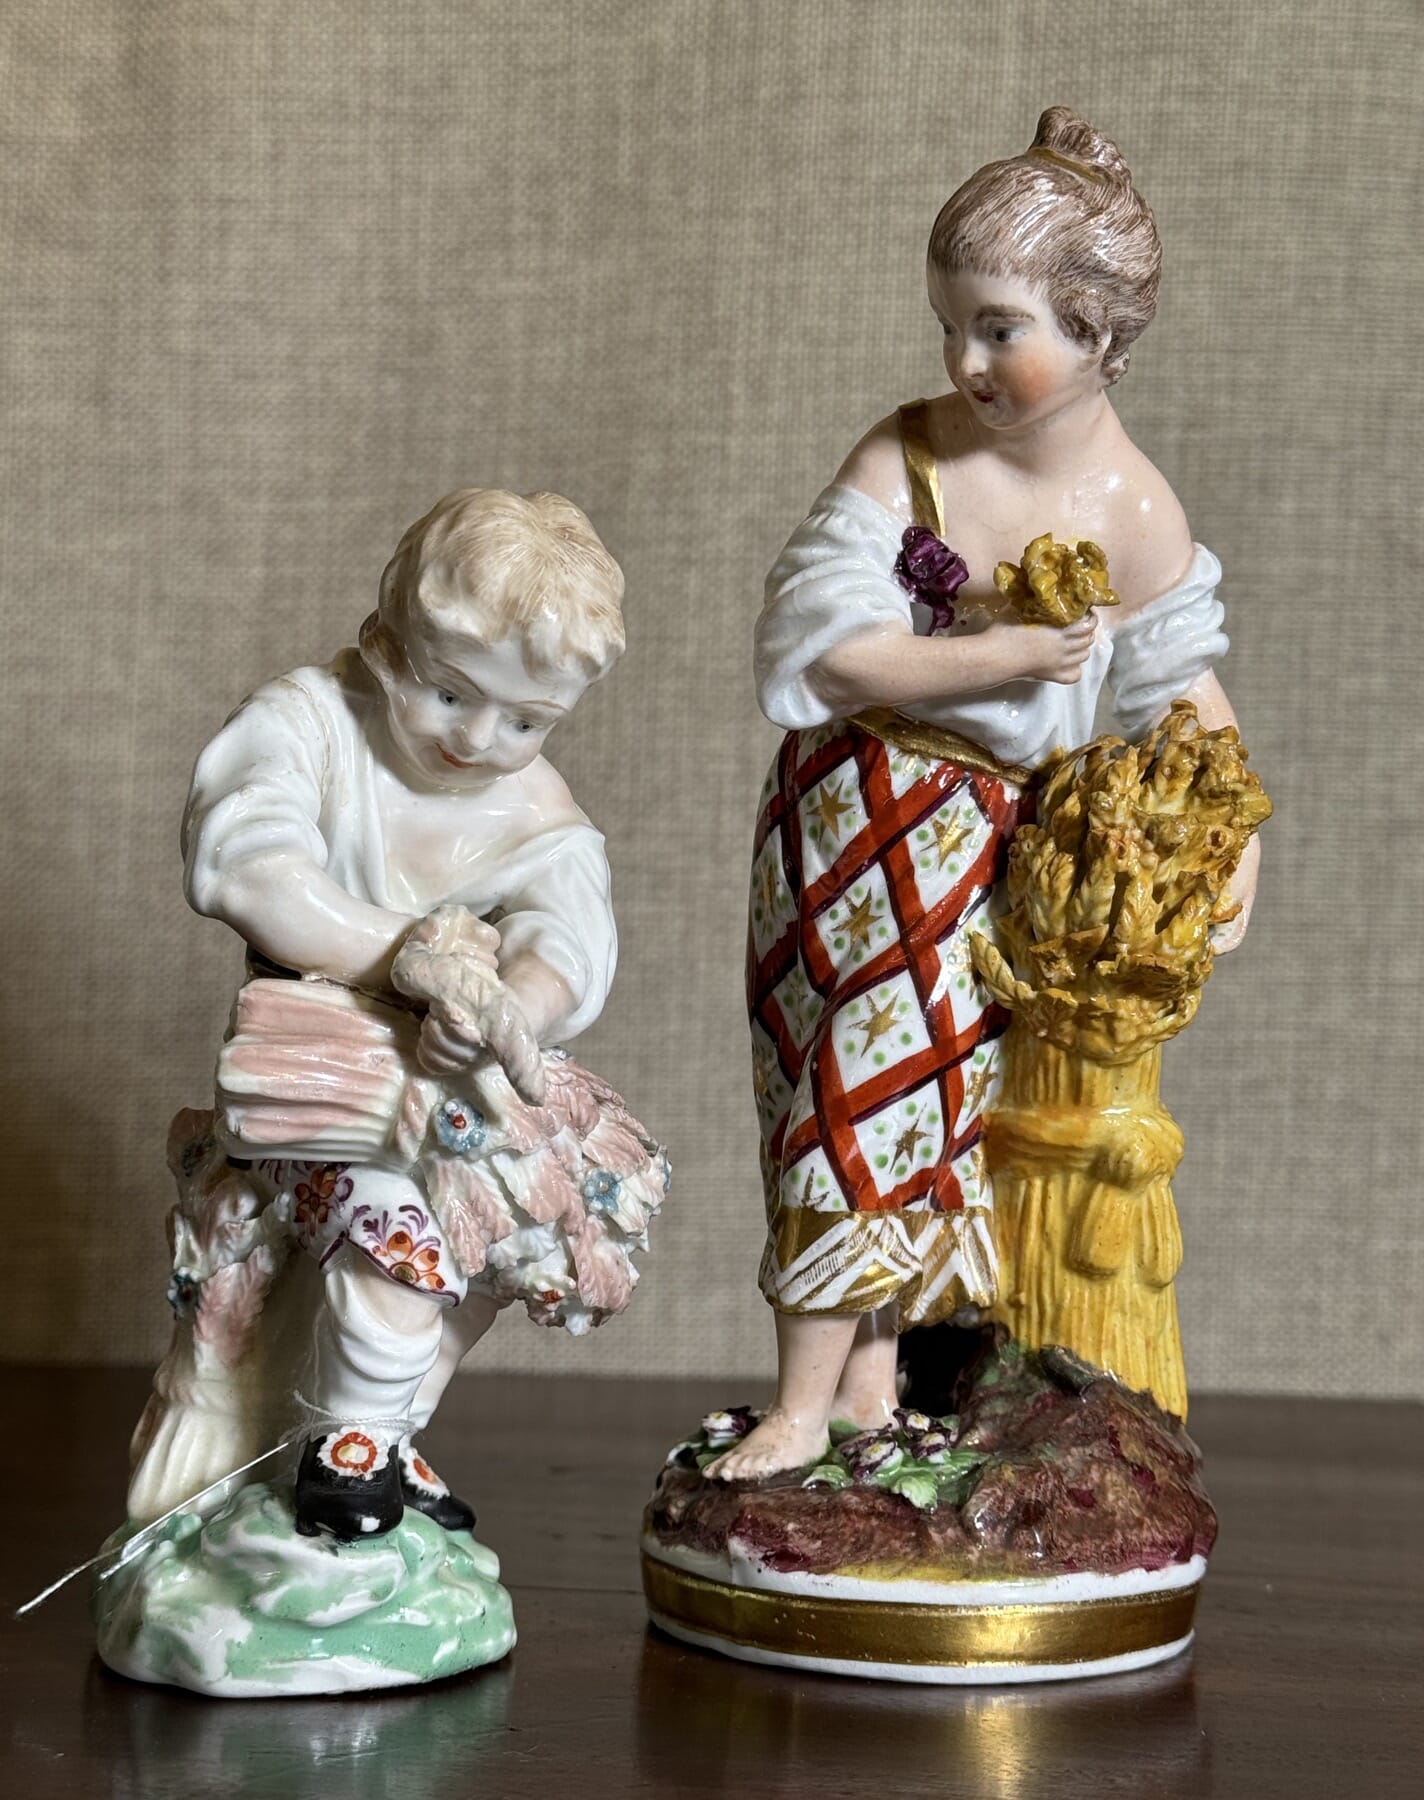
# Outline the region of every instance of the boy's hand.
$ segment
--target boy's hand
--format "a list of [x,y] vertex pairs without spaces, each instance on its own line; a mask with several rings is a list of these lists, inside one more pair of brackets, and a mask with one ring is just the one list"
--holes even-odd
[[419,1058],[430,1073],[448,1074],[472,1066],[484,1052],[494,1055],[521,1097],[537,1105],[544,1097],[544,1074],[539,1045],[516,999],[498,977],[498,932],[461,906],[447,905],[439,907],[409,931],[392,965],[392,981],[397,990],[426,1004],[427,1013],[421,1029]]

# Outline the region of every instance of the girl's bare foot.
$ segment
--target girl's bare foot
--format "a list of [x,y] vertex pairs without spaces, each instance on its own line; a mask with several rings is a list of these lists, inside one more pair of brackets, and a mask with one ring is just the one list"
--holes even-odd
[[796,1417],[773,1405],[759,1425],[741,1442],[706,1467],[702,1473],[710,1479],[727,1481],[757,1479],[781,1472],[806,1466],[824,1453],[828,1446],[826,1423],[822,1418]]
[[848,1422],[863,1430],[878,1429],[892,1422],[899,1399],[893,1393],[887,1397],[883,1392],[868,1393],[855,1389],[838,1389],[832,1404],[831,1420]]

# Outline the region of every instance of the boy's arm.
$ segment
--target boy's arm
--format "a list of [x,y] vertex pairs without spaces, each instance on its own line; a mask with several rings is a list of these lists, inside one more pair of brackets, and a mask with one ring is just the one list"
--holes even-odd
[[370,988],[389,987],[391,957],[415,919],[356,899],[326,872],[327,848],[320,826],[329,751],[323,721],[306,687],[287,676],[263,688],[242,705],[198,758],[184,824],[185,889],[195,911],[223,920],[266,957],[285,967]]
[[354,898],[305,853],[295,847],[276,847],[223,860],[221,875],[208,904],[197,909],[224,921],[271,961],[304,974],[319,975],[365,989],[389,991],[392,960],[416,917],[389,911]]
[[609,873],[602,835],[586,823],[557,829],[525,847],[505,893],[496,926],[500,936],[500,976],[518,998],[541,1045],[572,1037],[593,1023],[603,1008],[616,967],[617,935],[611,906]]

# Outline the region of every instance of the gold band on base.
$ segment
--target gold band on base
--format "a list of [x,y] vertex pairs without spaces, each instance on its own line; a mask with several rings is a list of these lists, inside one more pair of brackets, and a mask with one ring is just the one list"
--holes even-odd
[[1095,1663],[1178,1644],[1191,1633],[1198,1585],[1130,1596],[1023,1604],[941,1605],[801,1595],[738,1587],[680,1570],[643,1552],[643,1585],[651,1611],[663,1619],[706,1637],[777,1656],[912,1667],[1039,1666]]

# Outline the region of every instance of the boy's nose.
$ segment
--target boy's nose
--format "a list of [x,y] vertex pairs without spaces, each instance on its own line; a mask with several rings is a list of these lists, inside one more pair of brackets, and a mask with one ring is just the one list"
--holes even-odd
[[455,747],[457,752],[468,755],[488,750],[492,742],[497,722],[494,708],[486,707],[468,715],[459,725],[455,734]]

